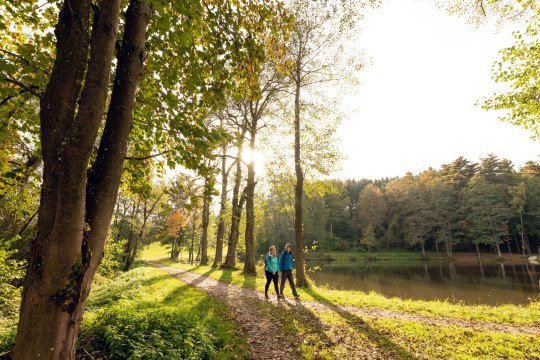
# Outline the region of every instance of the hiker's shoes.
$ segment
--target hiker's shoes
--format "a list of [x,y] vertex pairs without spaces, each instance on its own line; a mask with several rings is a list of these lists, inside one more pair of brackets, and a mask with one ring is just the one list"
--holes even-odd
[[265,299],[269,299],[269,298],[268,294],[265,294]]
[[301,295],[297,294],[293,296],[296,298],[294,299],[298,299],[301,297],[299,296]]

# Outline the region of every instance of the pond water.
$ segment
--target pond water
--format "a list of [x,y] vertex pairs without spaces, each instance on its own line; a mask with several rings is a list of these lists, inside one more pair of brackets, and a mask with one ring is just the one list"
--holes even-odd
[[321,262],[317,261],[308,261],[306,266],[308,277],[318,285],[325,285],[333,289],[349,289],[378,292],[388,297],[394,297],[433,300],[437,299],[470,304],[483,304],[496,305],[509,303],[516,304],[528,304],[530,299],[535,299],[540,293],[539,283],[540,273],[540,265],[525,264],[511,265],[493,262],[487,263],[474,262],[462,264],[443,261],[432,261],[402,264],[398,261],[377,261],[372,263],[361,261],[352,262],[342,261]]

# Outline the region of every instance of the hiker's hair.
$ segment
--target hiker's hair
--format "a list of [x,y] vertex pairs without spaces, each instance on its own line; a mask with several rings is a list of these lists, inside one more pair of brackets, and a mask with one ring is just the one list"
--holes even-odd
[[273,245],[272,244],[269,248],[269,252],[271,252],[272,249],[276,249],[277,248]]

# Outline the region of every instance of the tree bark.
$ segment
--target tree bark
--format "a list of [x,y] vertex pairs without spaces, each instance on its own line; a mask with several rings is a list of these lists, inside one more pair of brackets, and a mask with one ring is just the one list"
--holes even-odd
[[180,234],[177,239],[176,237],[175,237],[172,242],[171,249],[171,260],[177,262],[178,262],[178,259],[180,251],[179,250],[181,245],[182,239],[182,235]]
[[132,115],[137,86],[142,76],[144,57],[144,45],[146,41],[146,30],[152,11],[151,5],[138,0],[132,0],[126,14],[126,22],[124,36],[118,60],[118,65],[106,122],[95,163],[91,170],[88,181],[86,195],[86,222],[92,225],[92,230],[89,234],[89,239],[95,253],[100,255],[99,261],[93,265],[94,271],[101,259],[109,225],[112,214],[109,210],[114,208],[116,200],[130,132],[132,127]]
[[205,187],[204,185],[205,190],[203,194],[203,202],[202,223],[201,234],[200,249],[201,253],[200,264],[203,265],[208,265],[208,231],[210,212],[210,196],[211,196],[210,192],[206,190],[208,185],[209,179],[205,177]]
[[[87,93],[106,91],[118,17],[119,1],[104,2],[95,27],[91,48],[91,58],[86,76],[86,83],[77,117],[75,111],[86,68],[88,48],[90,43],[89,30],[90,1],[66,1],[63,5],[55,32],[57,39],[57,55],[49,83],[41,102],[40,117],[42,150],[44,163],[43,181],[38,221],[38,232],[33,241],[24,287],[13,359],[66,359],[74,357],[75,342],[82,313],[78,308],[81,293],[77,290],[86,248],[83,239],[86,172],[90,151],[87,144],[95,139],[90,132],[83,134],[83,138],[76,138],[78,130],[102,119],[91,118],[95,111],[103,111],[105,104],[103,96],[96,100],[93,108],[89,105]],[[109,65],[100,70],[97,66],[107,60]],[[86,123],[77,124],[84,115]],[[114,31],[106,31],[105,24]]]
[[[25,281],[13,359],[70,359],[74,357],[76,341],[85,303],[95,271],[103,256],[104,244],[111,221],[125,152],[117,147],[124,136],[126,144],[129,131],[112,137],[112,141],[101,141],[99,153],[114,147],[114,156],[100,158],[118,174],[117,180],[104,170],[89,178],[87,188],[87,173],[89,158],[95,142],[107,98],[110,72],[120,9],[120,0],[103,0],[94,21],[91,39],[90,57],[87,63],[89,36],[89,15],[90,1],[65,0],[56,30],[57,46],[55,65],[41,103],[40,117],[41,125],[41,137],[44,167],[37,236],[32,242],[32,249]],[[135,91],[142,68],[142,48],[145,42],[145,33],[150,14],[149,5],[132,0],[127,13],[124,39],[106,127],[110,122],[130,124]],[[127,77],[121,72],[127,68],[137,69],[137,77]],[[134,40],[139,46],[141,53],[130,53]],[[85,86],[79,100],[79,94],[86,68]],[[102,182],[95,181],[97,176],[102,177]],[[116,157],[122,157],[119,163],[114,161]],[[122,111],[111,110],[121,106]],[[100,164],[99,155],[96,165]]]
[[301,63],[300,59],[301,49],[296,64],[296,79],[294,114],[294,127],[295,143],[294,147],[296,183],[295,188],[295,243],[296,249],[295,254],[295,263],[297,286],[301,287],[307,285],[305,273],[304,250],[303,225],[303,188],[304,176],[301,164],[301,148],[300,105],[301,75]]
[[255,180],[255,165],[253,157],[255,149],[257,131],[258,121],[258,116],[257,111],[253,109],[253,102],[250,102],[250,113],[249,132],[250,140],[249,147],[252,155],[249,163],[247,167],[248,169],[246,188],[246,229],[245,234],[246,256],[243,273],[248,274],[256,274],[255,243],[255,218],[254,201],[256,181]]
[[254,199],[254,191],[256,183],[255,180],[255,172],[253,163],[248,164],[248,172],[246,190],[246,230],[245,234],[246,256],[243,271],[243,273],[250,274],[256,274],[255,251],[255,238],[254,234],[255,226]]
[[222,146],[222,152],[223,156],[221,165],[222,167],[221,171],[222,175],[221,197],[220,204],[219,219],[217,232],[216,247],[216,253],[212,267],[216,267],[220,266],[223,260],[223,242],[225,231],[225,217],[227,194],[227,190],[228,174],[226,171],[226,159],[227,151],[225,146]]
[[195,220],[194,220],[192,225],[191,247],[190,245],[189,259],[188,261],[192,266],[194,263],[194,248],[195,230]]
[[525,249],[526,249],[524,233],[523,216],[521,212],[520,215],[520,228],[521,246],[522,252],[525,257]]
[[450,259],[453,255],[452,250],[452,246],[450,240],[448,239],[445,240],[446,246],[447,257],[448,256]]
[[499,244],[495,244],[495,249],[496,247],[497,253],[499,258],[502,257],[502,256]]
[[242,160],[241,156],[243,140],[245,133],[245,128],[240,137],[239,143],[237,147],[238,151],[236,162],[236,168],[235,181],[233,189],[232,209],[231,226],[228,241],[227,255],[222,267],[231,269],[236,267],[236,252],[239,235],[239,228],[242,212],[244,195],[240,193],[240,188],[242,180]]

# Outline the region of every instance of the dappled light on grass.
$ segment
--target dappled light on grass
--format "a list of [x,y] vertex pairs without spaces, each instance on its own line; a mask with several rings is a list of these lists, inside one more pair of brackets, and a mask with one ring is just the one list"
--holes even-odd
[[342,327],[346,324],[351,327],[358,337],[374,345],[383,352],[387,354],[386,357],[390,356],[391,358],[408,359],[414,358],[412,354],[406,349],[393,341],[389,336],[371,325],[369,321],[349,312],[342,307],[333,305],[331,301],[326,298],[321,294],[315,291],[313,287],[309,287],[304,289],[313,299],[320,303],[324,303],[328,310],[329,314],[319,314],[319,316],[324,316],[328,318],[335,318],[328,321],[332,324],[341,324]]

